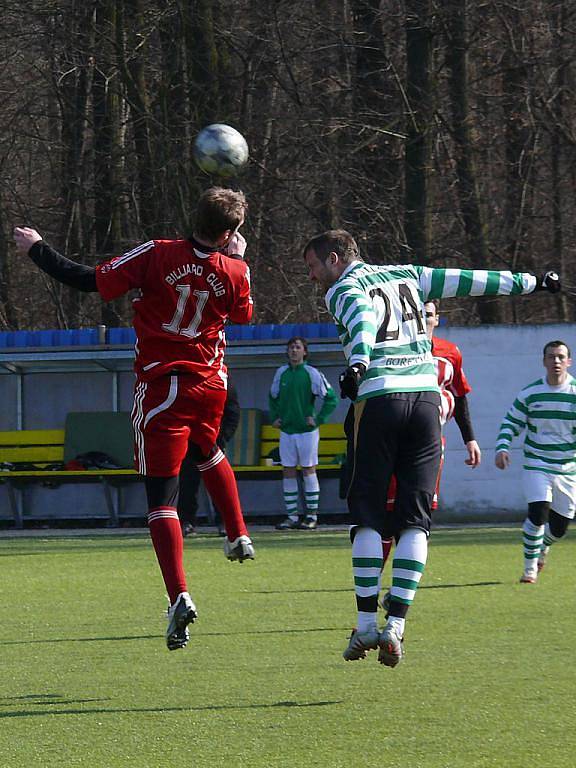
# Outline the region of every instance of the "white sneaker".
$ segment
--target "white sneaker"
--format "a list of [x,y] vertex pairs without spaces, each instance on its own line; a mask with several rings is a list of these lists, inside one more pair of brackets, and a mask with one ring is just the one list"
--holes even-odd
[[254,547],[250,538],[245,535],[241,535],[232,542],[226,537],[224,541],[224,553],[228,560],[233,561],[237,561],[241,563],[245,560],[255,558],[255,554]]
[[166,634],[166,643],[169,650],[173,650],[185,647],[189,639],[189,634],[188,625],[194,622],[197,617],[196,607],[187,591],[179,594],[175,602],[167,611],[168,623]]

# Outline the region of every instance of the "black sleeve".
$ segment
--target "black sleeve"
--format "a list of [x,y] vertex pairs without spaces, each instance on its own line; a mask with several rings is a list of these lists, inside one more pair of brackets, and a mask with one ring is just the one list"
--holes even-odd
[[465,395],[460,397],[455,397],[454,417],[462,436],[463,441],[465,444],[472,440],[475,440],[474,431],[472,425],[467,398]]
[[56,251],[44,241],[39,241],[31,247],[28,254],[34,263],[43,271],[51,277],[63,284],[84,292],[97,292],[96,271],[94,267],[82,265],[67,258]]
[[217,442],[220,447],[224,447],[234,434],[238,426],[240,419],[240,406],[236,387],[228,380],[227,398],[225,405],[219,434]]

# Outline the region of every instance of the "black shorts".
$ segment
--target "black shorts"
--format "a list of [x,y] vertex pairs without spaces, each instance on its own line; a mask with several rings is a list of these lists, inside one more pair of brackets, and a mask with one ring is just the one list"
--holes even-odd
[[[395,393],[373,397],[355,404],[348,414],[345,425],[348,443],[347,465],[348,469],[348,504],[352,524],[376,529],[384,538],[398,536],[404,528],[415,527],[430,532],[431,510],[441,458],[440,395],[433,392]],[[387,491],[392,474],[397,478],[396,502],[392,511],[386,512]]]

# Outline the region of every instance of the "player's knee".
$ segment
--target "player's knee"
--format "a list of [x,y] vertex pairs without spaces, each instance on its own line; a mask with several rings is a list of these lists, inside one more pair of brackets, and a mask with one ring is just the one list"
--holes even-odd
[[179,487],[179,477],[177,476],[157,477],[145,476],[145,486],[149,509],[153,509],[166,506],[177,507]]
[[528,508],[528,518],[534,525],[539,526],[544,524],[547,522],[550,509],[550,504],[546,501],[530,502]]
[[214,448],[207,456],[198,445],[194,443],[189,443],[188,449],[187,453],[186,458],[196,464],[202,463],[208,460],[216,448],[216,445]]
[[553,510],[550,510],[548,523],[549,522],[550,533],[557,539],[562,538],[566,533],[570,520],[564,516],[560,515]]

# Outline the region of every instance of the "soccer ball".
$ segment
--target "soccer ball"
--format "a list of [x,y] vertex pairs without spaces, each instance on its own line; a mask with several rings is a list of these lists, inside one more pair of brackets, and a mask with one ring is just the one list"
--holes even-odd
[[236,175],[248,160],[249,152],[246,140],[236,129],[224,124],[213,124],[202,129],[196,138],[193,150],[194,159],[200,169],[207,173],[227,177]]

